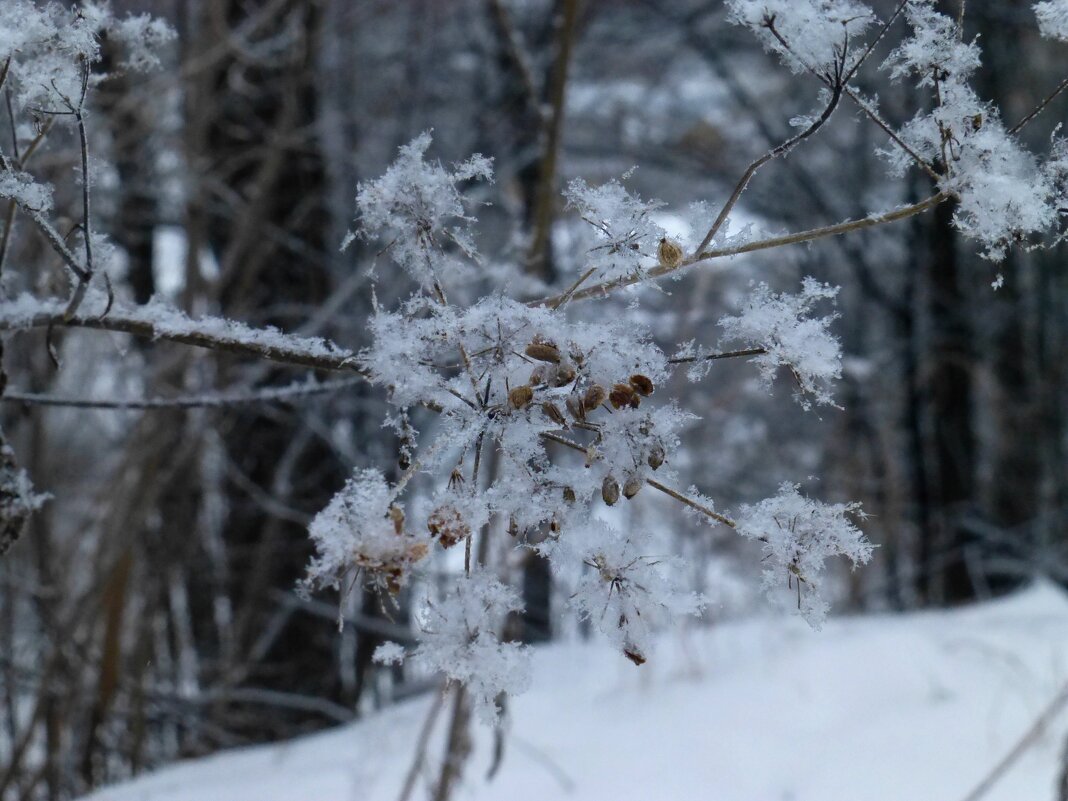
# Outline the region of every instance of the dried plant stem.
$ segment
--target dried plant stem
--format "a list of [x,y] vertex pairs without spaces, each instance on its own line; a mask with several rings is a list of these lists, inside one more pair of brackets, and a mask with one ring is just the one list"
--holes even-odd
[[[658,266],[639,276],[632,275],[616,280],[602,282],[576,292],[570,298],[571,302],[596,297],[604,297],[621,288],[672,274],[691,266],[707,261],[790,245],[810,242],[827,237],[840,235],[902,220],[928,210],[952,197],[949,192],[940,192],[919,202],[887,212],[859,219],[785,235],[763,239],[737,246],[701,252],[684,260],[675,266]],[[563,296],[557,295],[530,302],[531,306],[554,306]]]

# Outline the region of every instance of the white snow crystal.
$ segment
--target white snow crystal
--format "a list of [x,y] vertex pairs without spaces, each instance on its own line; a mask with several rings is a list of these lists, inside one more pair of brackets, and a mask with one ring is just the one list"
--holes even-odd
[[1038,21],[1040,32],[1046,37],[1063,41],[1068,41],[1068,0],[1047,0],[1043,2],[1035,3],[1033,7]]
[[765,588],[771,598],[784,579],[791,585],[796,582],[798,610],[813,628],[819,628],[826,616],[827,604],[821,595],[821,577],[827,558],[842,555],[855,565],[869,562],[874,548],[849,518],[850,515],[863,516],[859,504],[825,504],[802,496],[797,485],[788,482],[781,485],[778,494],[755,505],[743,507],[737,519],[737,531],[744,537],[762,542],[766,567],[763,574]]
[[837,315],[814,317],[810,314],[817,301],[836,298],[839,289],[805,277],[800,295],[773,293],[764,282],[757,285],[737,316],[726,317],[718,321],[728,339],[740,341],[746,347],[762,347],[767,351],[750,359],[758,367],[765,382],[770,384],[779,367],[787,367],[795,377],[799,389],[796,397],[807,410],[813,401],[825,405],[834,404],[830,389],[833,381],[841,376],[841,344],[828,328]]

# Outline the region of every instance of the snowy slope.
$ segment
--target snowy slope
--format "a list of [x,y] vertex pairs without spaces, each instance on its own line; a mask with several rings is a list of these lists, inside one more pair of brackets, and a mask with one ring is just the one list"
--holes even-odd
[[[513,703],[513,730],[503,767],[492,784],[484,781],[490,744],[481,727],[476,755],[458,798],[533,801],[562,798],[598,800],[811,801],[959,801],[1016,740],[1068,677],[1068,596],[1046,583],[1005,600],[951,612],[833,620],[819,634],[789,620],[763,620],[668,636],[650,662],[640,670],[599,644],[546,647],[536,656],[534,689]],[[88,797],[94,801],[370,801],[396,798],[428,703],[420,699],[351,726],[286,744],[233,752],[176,766]],[[1051,801],[1068,715],[1063,715],[986,798],[1000,801]]]

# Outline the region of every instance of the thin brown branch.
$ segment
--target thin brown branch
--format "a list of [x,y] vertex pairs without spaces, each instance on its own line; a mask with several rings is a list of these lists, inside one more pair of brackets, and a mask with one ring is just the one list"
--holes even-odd
[[111,399],[73,398],[9,390],[0,400],[4,402],[41,406],[104,410],[133,411],[206,408],[279,402],[294,402],[299,399],[336,392],[365,382],[362,376],[319,383],[302,383],[284,386],[255,389],[238,392],[192,395],[169,398]]
[[141,315],[133,314],[127,309],[118,309],[104,318],[78,313],[66,320],[62,310],[57,308],[25,317],[0,318],[0,331],[13,331],[53,327],[64,327],[114,331],[154,340],[165,340],[207,349],[260,357],[280,364],[331,371],[356,373],[367,378],[367,373],[357,365],[355,353],[328,343],[326,347],[314,349],[287,343],[280,339],[262,340],[257,331],[250,329],[247,334],[218,332],[194,329],[197,320],[192,320],[190,329],[172,329],[158,325]]
[[799,144],[816,133],[829,119],[837,107],[841,97],[842,85],[837,83],[832,89],[832,94],[826,107],[817,119],[801,132],[768,151],[751,163],[737,183],[731,195],[721,209],[712,225],[695,251],[699,253],[706,249],[724,224],[751,180],[760,168],[774,159],[787,154]]
[[1009,131],[1010,134],[1016,134],[1040,114],[1063,92],[1068,88],[1068,77],[1065,77],[1051,93],[1028,114],[1012,127]]
[[763,347],[756,347],[733,351],[712,353],[703,355],[686,357],[676,357],[668,359],[668,364],[678,364],[693,363],[699,361],[706,361],[745,357],[749,356],[760,355],[767,353],[767,349]]
[[[922,201],[892,211],[863,218],[790,234],[758,240],[737,246],[703,252],[690,257],[674,266],[658,266],[640,275],[631,275],[620,279],[602,282],[574,293],[570,298],[571,302],[596,297],[604,297],[621,288],[668,275],[702,262],[790,245],[810,242],[827,237],[840,235],[902,220],[933,208],[951,197],[949,192],[941,192]],[[563,295],[557,295],[530,302],[531,306],[555,306]]]

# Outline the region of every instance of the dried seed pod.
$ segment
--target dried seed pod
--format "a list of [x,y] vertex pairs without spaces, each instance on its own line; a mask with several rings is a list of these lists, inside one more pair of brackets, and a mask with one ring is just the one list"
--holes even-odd
[[515,517],[511,516],[509,519],[508,530],[509,535],[514,538],[518,537],[519,533],[519,528],[518,523]]
[[530,374],[529,385],[536,386],[545,385],[547,382],[547,369],[545,365],[537,365]]
[[565,405],[570,415],[577,420],[582,421],[585,419],[585,411],[581,400],[579,400],[576,396],[572,395],[567,397],[565,400]]
[[560,363],[561,355],[559,349],[551,342],[536,337],[525,349],[526,355],[534,359],[555,364]]
[[551,382],[554,387],[562,387],[566,386],[574,381],[576,376],[576,372],[574,368],[569,365],[562,364],[557,366],[552,376]]
[[645,657],[638,648],[629,644],[625,644],[623,650],[624,656],[637,666],[641,666],[647,661]]
[[682,260],[683,256],[683,251],[679,243],[673,240],[666,238],[661,238],[658,248],[658,261],[661,267],[672,269],[678,267]]
[[395,532],[398,536],[402,534],[405,516],[402,508],[395,505],[390,506],[388,514],[394,525]]
[[583,402],[584,409],[588,412],[598,408],[604,401],[607,395],[604,388],[599,385],[595,384],[589,387],[584,395]]
[[655,386],[651,379],[644,375],[640,374],[635,374],[629,377],[629,382],[636,392],[644,396],[649,396],[654,393]]
[[650,447],[647,459],[647,463],[653,470],[657,470],[663,463],[665,459],[665,452],[663,447],[658,441]]
[[431,535],[436,538],[444,548],[449,548],[470,536],[471,532],[470,527],[456,508],[450,504],[443,504],[433,511],[427,520],[427,526]]
[[529,405],[533,398],[533,389],[529,386],[523,385],[512,389],[509,393],[509,401],[512,407],[516,409],[521,409]]
[[557,406],[553,402],[547,401],[542,403],[541,408],[545,415],[556,424],[562,427],[567,427],[567,421]]
[[550,531],[553,533],[559,533],[561,526],[559,521],[556,515],[554,514],[550,522]]
[[603,501],[609,506],[614,505],[618,500],[620,492],[619,484],[613,476],[610,474],[603,479],[601,492]]
[[637,396],[633,388],[628,384],[619,383],[614,385],[609,395],[609,401],[615,409],[619,409],[629,406],[635,406],[635,400]]
[[570,503],[574,503],[576,500],[576,494],[573,488],[569,486],[564,486],[562,492],[563,498],[566,502]]
[[645,481],[638,475],[631,475],[625,483],[622,491],[625,498],[631,499],[639,493]]

